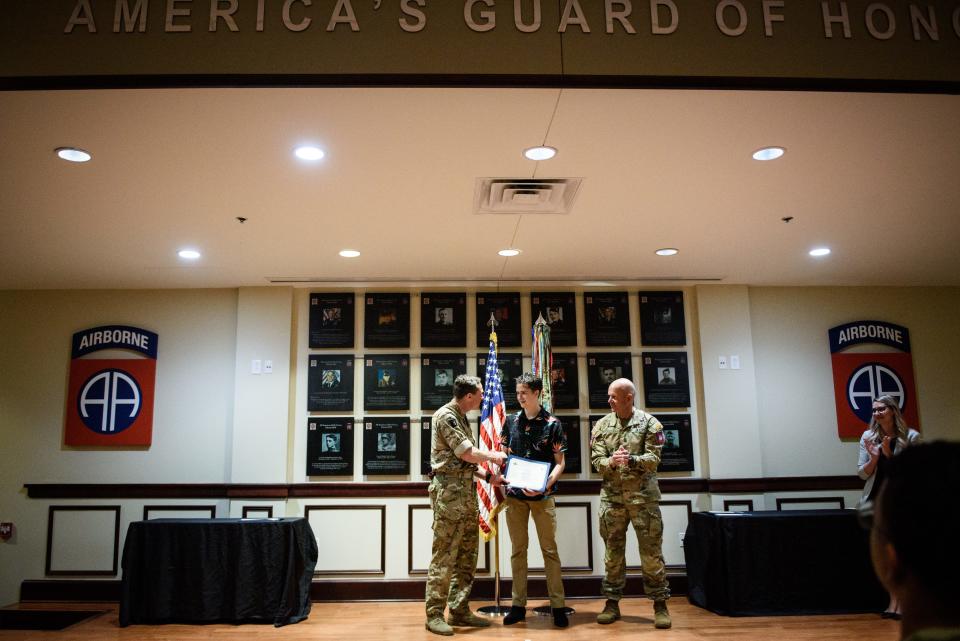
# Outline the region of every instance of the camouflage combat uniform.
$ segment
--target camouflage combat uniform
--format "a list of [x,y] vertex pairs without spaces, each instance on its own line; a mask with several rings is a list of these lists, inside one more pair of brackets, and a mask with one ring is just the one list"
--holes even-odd
[[[666,600],[670,595],[662,552],[663,523],[659,506],[660,494],[656,474],[664,439],[661,422],[649,414],[634,407],[633,415],[624,427],[614,412],[604,416],[593,429],[591,435],[591,462],[603,477],[599,517],[601,536],[605,543],[605,575],[602,585],[603,596],[615,601],[621,600],[626,580],[625,544],[627,525],[632,523],[639,542],[644,589],[648,597],[655,600]],[[628,466],[610,467],[610,458],[622,444],[631,456]]]
[[436,412],[432,419],[431,469],[434,475],[429,487],[429,492],[433,514],[433,534],[432,557],[428,572],[425,598],[427,619],[443,616],[444,606],[448,604],[452,615],[465,615],[469,613],[468,601],[476,568],[479,540],[478,507],[475,486],[472,478],[477,466],[458,457],[469,447],[477,446],[466,418],[455,402],[451,401]]

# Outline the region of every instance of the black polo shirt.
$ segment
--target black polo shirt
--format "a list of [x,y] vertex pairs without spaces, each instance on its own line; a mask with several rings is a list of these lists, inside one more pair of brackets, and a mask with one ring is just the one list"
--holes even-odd
[[[508,453],[528,459],[550,463],[551,473],[555,466],[554,453],[567,451],[567,439],[560,420],[541,407],[540,412],[532,419],[528,419],[523,409],[509,416],[502,435],[502,444]],[[522,490],[507,487],[506,494],[517,499],[535,501],[541,500],[556,492],[559,482],[549,490],[548,494],[531,497],[525,495]]]

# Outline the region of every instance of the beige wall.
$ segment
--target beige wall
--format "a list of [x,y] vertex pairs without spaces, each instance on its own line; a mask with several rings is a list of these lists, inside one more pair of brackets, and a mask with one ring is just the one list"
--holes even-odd
[[[17,600],[21,579],[44,577],[47,502],[26,500],[22,486],[26,483],[223,483],[227,478],[226,460],[234,396],[234,371],[238,292],[234,290],[192,290],[188,291],[74,291],[0,292],[0,441],[3,453],[0,468],[0,520],[15,522],[16,537],[0,546],[0,605]],[[149,449],[68,448],[62,445],[65,403],[72,333],[92,326],[121,323],[146,328],[159,334],[153,441]]]
[[829,347],[827,333],[830,327],[857,320],[883,320],[909,328],[922,431],[925,439],[960,439],[960,334],[956,318],[960,312],[960,288],[749,288],[749,309],[756,363],[756,395],[759,412],[763,464],[765,476],[840,475],[856,473],[857,441],[842,441],[838,438]]

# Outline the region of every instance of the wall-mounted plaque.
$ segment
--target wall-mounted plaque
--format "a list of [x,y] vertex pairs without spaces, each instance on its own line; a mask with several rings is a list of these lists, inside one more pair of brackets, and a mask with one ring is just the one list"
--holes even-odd
[[308,422],[306,476],[353,476],[354,430],[354,418],[318,417],[309,417]]
[[594,408],[608,407],[608,390],[610,383],[620,378],[633,379],[631,354],[625,352],[611,352],[607,353],[587,353],[587,360],[589,407]]
[[431,471],[431,463],[430,463],[432,447],[432,418],[424,416],[420,420],[420,473],[425,476]]
[[582,459],[580,430],[580,417],[573,415],[557,416],[560,421],[566,435],[567,443],[567,450],[565,456],[565,468],[564,473],[574,473],[579,474],[582,470]]
[[663,424],[664,442],[661,452],[661,460],[658,470],[662,472],[693,471],[694,467],[693,447],[691,431],[691,419],[689,414],[658,414],[654,416]]
[[494,293],[478,292],[476,296],[476,325],[477,347],[488,347],[490,330],[490,319],[492,314],[497,323],[496,330],[498,341],[498,347],[522,347],[522,336],[520,306],[520,293]]
[[311,293],[309,307],[309,348],[352,348],[354,344],[354,336],[355,326],[354,322],[355,296],[351,293]]
[[687,356],[686,352],[642,352],[642,363],[645,403],[645,407],[690,407],[690,395]]
[[350,355],[311,354],[308,358],[308,411],[312,412],[321,411],[331,411],[352,412],[354,397],[354,357]]
[[642,345],[663,346],[682,346],[686,344],[684,304],[683,306],[683,293],[679,291],[649,291],[639,293],[640,316],[641,326],[641,341]]
[[[520,406],[516,398],[515,389],[515,379],[523,373],[522,355],[518,353],[498,353],[497,360],[498,377],[500,378],[506,411],[520,410]],[[486,385],[487,353],[477,354],[477,372],[483,382],[484,390]]]
[[365,297],[364,342],[366,347],[372,348],[409,347],[410,316],[410,297],[408,293],[367,293]]
[[466,357],[462,354],[423,354],[421,361],[421,408],[425,410],[436,410],[448,402],[453,398],[453,382],[456,377],[466,373]]
[[553,410],[570,409],[579,409],[579,391],[577,361],[577,355],[573,353],[559,353],[553,352],[550,375],[552,387]]
[[426,347],[466,347],[466,293],[422,293],[421,298],[421,346]]
[[631,345],[630,334],[628,292],[586,292],[584,296],[584,306],[586,341],[587,346],[627,346]]
[[364,410],[408,410],[410,405],[409,382],[409,358],[407,354],[382,354],[378,355],[365,355],[364,360]]
[[368,475],[409,475],[410,433],[410,420],[406,417],[366,417],[363,423],[363,474]]
[[531,294],[531,323],[535,322],[540,314],[550,327],[551,347],[577,345],[577,330],[575,296],[572,292],[536,292]]

